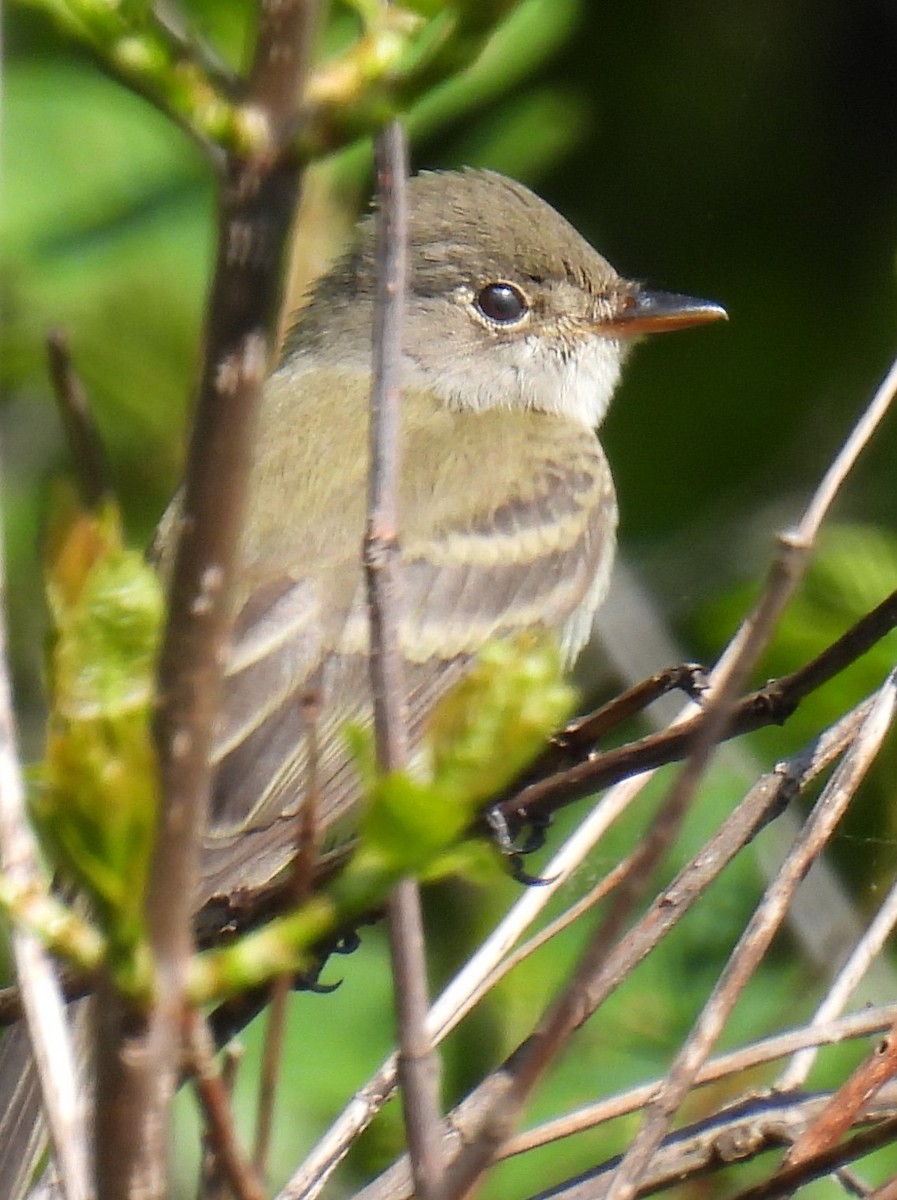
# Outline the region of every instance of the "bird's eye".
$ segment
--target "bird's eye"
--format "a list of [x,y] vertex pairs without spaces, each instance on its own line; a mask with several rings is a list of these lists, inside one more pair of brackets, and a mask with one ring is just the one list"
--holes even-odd
[[511,284],[503,282],[496,282],[484,286],[477,295],[475,302],[481,313],[488,319],[497,324],[507,325],[519,322],[529,309],[526,298],[518,288]]

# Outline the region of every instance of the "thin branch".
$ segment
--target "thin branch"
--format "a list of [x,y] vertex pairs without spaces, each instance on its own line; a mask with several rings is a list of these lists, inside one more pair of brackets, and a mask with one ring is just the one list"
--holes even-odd
[[895,360],[866,409],[857,422],[831,465],[825,474],[806,510],[794,537],[798,544],[813,545],[822,523],[836,498],[837,494],[861,453],[870,441],[888,412],[897,392],[897,360]]
[[[378,137],[375,154],[378,180],[377,257],[377,289],[373,333],[368,524],[364,547],[370,626],[370,668],[374,710],[374,730],[379,770],[386,773],[404,768],[409,760],[404,667],[400,643],[400,588],[398,528],[398,486],[400,466],[400,394],[407,252],[407,219],[405,184],[408,171],[407,143],[401,122],[393,121]],[[387,912],[398,1029],[399,1067],[405,1125],[417,1194],[421,1200],[434,1200],[441,1178],[439,1065],[426,1024],[428,997],[422,914],[418,883],[407,878],[399,883],[388,901]]]
[[193,1076],[196,1089],[209,1130],[209,1136],[216,1160],[229,1184],[236,1200],[265,1200],[264,1189],[241,1150],[234,1123],[230,1092],[226,1081],[215,1065],[215,1049],[202,1017],[195,1012],[187,1015],[187,1068]]
[[853,1124],[857,1115],[888,1081],[897,1076],[897,1026],[892,1026],[888,1035],[876,1045],[863,1062],[854,1070],[792,1147],[785,1160],[785,1166],[795,1166],[813,1159],[820,1153],[836,1144]]
[[799,1187],[811,1181],[833,1173],[837,1167],[865,1156],[881,1146],[892,1143],[897,1135],[897,1118],[890,1118],[854,1136],[837,1146],[830,1148],[813,1159],[794,1167],[784,1167],[766,1181],[737,1193],[731,1200],[782,1200],[793,1195]]
[[[90,1194],[85,1104],[78,1085],[75,1056],[55,967],[43,944],[34,937],[13,927],[11,947],[42,1095],[43,1105],[67,1200],[88,1200]],[[19,761],[6,644],[5,600],[5,573],[3,567],[3,549],[0,543],[0,746],[0,866],[9,883],[42,895],[46,888],[40,872],[37,846],[27,818],[24,785]]]
[[[838,973],[823,1001],[818,1007],[810,1023],[811,1027],[831,1021],[843,1008],[874,960],[881,952],[897,921],[897,882],[891,888],[867,929]],[[777,1088],[782,1091],[796,1089],[804,1084],[817,1056],[812,1048],[798,1053],[777,1081]]]
[[[670,790],[642,850],[645,873],[656,862],[678,828],[716,749],[730,725],[736,696],[765,648],[780,616],[797,587],[809,561],[820,524],[839,487],[889,407],[897,385],[897,361],[816,491],[796,532],[781,535],[778,553],[756,608],[746,620],[713,673],[703,718],[697,725],[687,762]],[[635,1193],[638,1176],[662,1137],[675,1108],[662,1115],[659,1103],[632,1144],[611,1189],[612,1200],[626,1200]],[[631,883],[617,898],[618,913],[611,913],[605,935],[607,939],[614,935],[631,903],[645,876],[641,871],[630,876]],[[682,1065],[682,1079],[687,1077],[687,1069]],[[672,1086],[667,1098],[672,1105]],[[680,1062],[686,1062],[684,1050]]]
[[[709,689],[709,702],[691,740],[689,757],[664,802],[641,853],[645,873],[656,863],[679,827],[715,749],[731,725],[731,716],[736,696],[766,644],[783,609],[793,593],[806,566],[818,526],[840,483],[890,404],[897,384],[897,362],[835,462],[838,469],[829,470],[812,501],[796,535],[782,536],[780,549],[755,612],[746,620],[713,673]],[[526,1077],[518,1075],[511,1093],[496,1103],[479,1145],[468,1145],[451,1170],[450,1193],[463,1196],[496,1151],[500,1138],[507,1135],[523,1098],[569,1035],[569,1020],[560,1004],[541,1031],[542,1055],[531,1058]],[[652,1121],[650,1116],[629,1152],[611,1189],[615,1200],[627,1200],[634,1192],[639,1173],[666,1130],[658,1109]],[[608,946],[616,936],[642,887],[645,875],[633,871],[593,945]],[[588,955],[582,964],[580,982],[599,972],[600,950],[590,960]]]
[[399,640],[400,618],[400,589],[398,525],[398,493],[401,419],[400,402],[403,314],[405,297],[407,217],[405,185],[407,174],[407,148],[401,124],[394,122],[386,128],[377,143],[378,206],[377,219],[377,292],[373,327],[368,524],[363,551],[367,582],[370,628],[370,672],[374,706],[374,728],[378,767],[387,772],[404,768],[408,758],[408,742],[404,664]]
[[[859,658],[897,625],[897,593],[892,594],[816,657],[790,675],[774,680],[739,702],[733,715],[731,737],[786,721],[804,699]],[[528,786],[522,794],[504,803],[505,812],[518,808],[523,814],[549,812],[563,805],[562,785],[570,785],[575,799],[604,785],[681,759],[687,751],[688,739],[702,715],[698,714],[689,722],[604,753],[590,754],[588,759]],[[621,810],[604,806],[614,798],[609,795],[597,806],[597,827],[584,826],[581,842],[575,834],[544,870],[553,886],[528,890],[519,900],[523,907],[516,934],[505,929],[496,942],[512,945],[556,891],[562,886]],[[217,898],[199,918],[203,945],[215,945],[223,932],[226,937],[281,911],[289,901],[289,885],[277,884],[242,893],[229,907]],[[552,749],[551,756],[588,753],[588,743],[579,744],[581,728],[592,719],[586,716],[572,725],[558,734],[559,749]],[[0,988],[0,1028],[21,1019],[22,1011],[16,987]],[[76,999],[91,992],[91,979],[68,968],[61,975],[66,1000]],[[505,951],[497,949],[498,959]]]
[[[320,810],[318,725],[319,713],[319,697],[310,693],[301,699],[307,748],[307,784],[297,827],[296,853],[289,869],[288,905],[296,908],[311,895],[321,836],[318,814]],[[279,1069],[283,1056],[285,1027],[289,1000],[295,978],[288,973],[279,977],[272,986],[262,1059],[253,1161],[259,1179],[266,1179]]]
[[[667,1137],[651,1164],[650,1176],[644,1177],[639,1192],[646,1193],[714,1167],[765,1152],[772,1145],[782,1145],[782,1130],[789,1130],[788,1141],[830,1103],[830,1094],[784,1096],[773,1090],[734,1099],[726,1091],[727,1101],[723,1109]],[[825,1026],[796,1028],[723,1055],[705,1064],[696,1081],[700,1088],[744,1072],[755,1072],[760,1065],[794,1053],[796,1046],[836,1045],[852,1038],[867,1038],[892,1026],[896,1014],[894,1004],[853,1014]],[[576,1135],[639,1111],[654,1098],[664,1082],[656,1079],[534,1127],[507,1140],[498,1155],[501,1161]],[[412,1193],[407,1163],[402,1159],[356,1196],[355,1200],[404,1200]],[[611,1174],[620,1165],[619,1155],[579,1178],[590,1196],[606,1194]],[[864,1108],[858,1120],[878,1120],[892,1116],[897,1100],[892,1086]],[[547,1193],[575,1200],[577,1181],[558,1185]]]
[[[697,1087],[704,1087],[744,1072],[755,1072],[762,1065],[792,1054],[797,1050],[836,1045],[855,1038],[867,1038],[891,1029],[897,1017],[897,1005],[886,1005],[876,1008],[863,1010],[824,1024],[804,1026],[771,1036],[709,1060],[701,1069],[695,1081]],[[617,1118],[637,1112],[656,1097],[663,1085],[662,1078],[649,1082],[545,1122],[510,1139],[502,1149],[501,1158],[511,1157],[599,1126]],[[770,1095],[785,1096],[776,1088],[771,1088]],[[722,1116],[733,1106],[728,1098]],[[792,1092],[786,1098],[802,1099]],[[823,1108],[827,1100],[820,1100],[819,1109]]]
[[628,688],[597,709],[570,722],[554,736],[548,749],[537,761],[530,773],[543,778],[577,759],[573,756],[591,755],[600,739],[624,722],[641,713],[657,700],[676,690],[684,692],[689,699],[699,703],[707,687],[707,670],[698,664],[684,663],[658,672]]
[[[754,1072],[762,1065],[793,1053],[799,1047],[839,1044],[849,1039],[872,1036],[889,1028],[897,1017],[897,1006],[888,1005],[855,1013],[823,1026],[797,1028],[770,1037],[710,1060],[702,1069],[696,1081],[697,1086],[708,1086],[746,1071]],[[578,1134],[639,1111],[655,1098],[664,1082],[656,1079],[553,1119],[507,1139],[496,1158],[503,1160]],[[407,1161],[404,1157],[356,1195],[355,1200],[407,1200],[412,1191]],[[702,1121],[707,1130],[718,1128],[730,1120],[738,1124],[732,1110],[751,1101],[761,1111],[764,1097],[781,1112],[783,1107],[793,1103],[801,1111],[808,1100],[805,1096],[782,1096],[773,1089],[764,1095],[732,1100],[726,1088],[727,1105],[721,1112]],[[667,1139],[654,1164],[659,1172],[668,1161],[666,1149],[677,1134]],[[618,1156],[611,1164],[604,1164],[593,1173],[607,1175],[620,1164]],[[814,1103],[814,1112],[823,1109],[829,1097],[821,1096]],[[685,1166],[681,1158],[669,1166],[671,1174]],[[875,1106],[894,1103],[893,1098],[881,1095]],[[652,1182],[646,1179],[642,1181],[642,1190],[648,1191]]]
[[[589,852],[623,811],[642,785],[641,779],[621,784],[599,802],[557,852],[545,869],[547,883],[542,887],[526,889],[506,916],[434,1003],[429,1016],[429,1026],[434,1040],[441,1041],[479,999],[483,979],[496,970],[498,964],[580,866]],[[396,1087],[396,1057],[392,1054],[350,1102],[327,1134],[294,1174],[277,1200],[311,1200],[317,1196],[356,1138],[370,1123],[376,1114],[393,1095]]]
[[[233,1200],[222,1163],[209,1128],[207,1128],[202,1140],[202,1159],[198,1192],[200,1200]],[[221,1084],[226,1102],[232,1103],[238,1071],[245,1051],[239,1042],[230,1042],[223,1048],[220,1074]]]
[[[648,780],[645,772],[681,759],[688,753],[689,739],[701,718],[700,713],[662,731],[605,753],[590,753],[588,746],[572,746],[562,753],[574,753],[579,761],[546,779],[532,782],[499,805],[511,826],[515,821],[540,820],[577,799],[593,795],[598,789],[642,773],[642,782],[628,782],[626,792],[610,791],[596,806],[595,815],[586,818],[581,832],[565,845],[580,847],[568,855],[564,849],[545,872],[551,879],[571,873]],[[897,596],[894,592],[815,658],[792,674],[773,681],[738,702],[728,737],[785,722],[805,697],[857,659],[897,626]],[[285,903],[283,884],[269,883],[231,898],[216,896],[197,917],[202,943],[209,946],[281,912]],[[317,883],[335,875],[346,858],[346,847],[318,861]],[[536,897],[550,898],[552,889],[530,889],[530,901],[536,904],[533,915],[544,905]],[[552,749],[552,763],[561,751]],[[572,743],[578,741],[574,722]],[[0,1019],[4,1011],[0,993]],[[562,743],[566,730],[557,735]]]
[[83,500],[89,508],[95,509],[112,496],[103,444],[91,413],[84,388],[72,364],[68,339],[61,330],[53,330],[47,337],[48,360],[58,407],[78,479]]
[[847,476],[889,410],[897,390],[897,359],[895,359],[884,379],[850,432],[811,498],[797,527],[779,535],[780,549],[755,610],[742,624],[737,634],[716,667],[727,680],[744,675],[744,666],[755,662],[761,647],[766,644],[773,625],[793,593],[807,565],[822,523]]
[[[832,762],[851,741],[869,706],[867,702],[827,731],[807,749],[759,780],[718,830],[613,951],[575,1014],[580,1025],[666,936],[744,846],[775,813]],[[313,1200],[358,1135],[392,1095],[395,1085],[395,1060],[391,1057],[356,1095],[321,1142],[281,1192],[277,1200]],[[434,1029],[441,1028],[483,975],[517,939],[520,922],[514,920],[509,930],[497,930],[440,998],[430,1016]],[[495,1097],[512,1084],[516,1073],[525,1067],[532,1039],[528,1039],[505,1063],[483,1081],[449,1118],[451,1129],[464,1127],[467,1136],[476,1137]],[[555,863],[566,853],[576,866],[582,845],[579,828],[575,848],[568,841],[547,871],[551,882],[544,888],[530,888],[520,899],[514,909],[539,906],[539,894],[555,888]],[[606,796],[586,820],[606,830],[603,809],[607,802],[640,781],[629,781]]]
[[[136,1037],[123,1010],[117,1017],[118,1036],[104,1037],[99,1046],[97,1125],[97,1187],[112,1200],[129,1197],[137,1187],[148,1200],[166,1195],[166,1117],[178,1074],[185,976],[192,948],[192,909],[209,792],[211,739],[231,621],[230,597],[249,476],[256,413],[272,350],[279,311],[282,271],[299,190],[300,164],[291,152],[260,160],[230,158],[222,181],[219,245],[210,302],[205,357],[188,460],[180,533],[172,576],[169,618],[160,659],[156,739],[163,806],[145,910],[157,973],[158,995],[147,1029]],[[260,9],[259,46],[271,45],[267,22],[275,19],[279,35],[289,39],[278,54],[257,59],[249,85],[250,97],[281,96],[285,107],[264,112],[271,129],[279,130],[297,122],[317,6],[310,0],[286,0]]]
[[815,858],[819,855],[880,748],[892,721],[897,700],[894,676],[889,677],[876,696],[855,741],[821,795],[792,850],[765,893],[693,1029],[677,1055],[661,1093],[647,1111],[643,1125],[631,1143],[608,1194],[610,1200],[628,1200],[636,1194],[641,1173],[664,1136],[678,1108],[719,1035],[736,1002],[779,927],[796,890]]
[[[726,1106],[721,1112],[669,1135],[658,1149],[640,1185],[638,1195],[645,1196],[694,1180],[787,1145],[794,1133],[804,1127],[830,1099],[827,1095],[784,1096],[770,1095],[749,1097]],[[607,1200],[610,1178],[620,1159],[615,1158],[534,1196],[529,1200]],[[897,1098],[867,1106],[857,1123],[872,1123],[872,1129],[864,1131],[864,1137],[874,1133],[873,1144],[879,1144],[893,1137],[894,1119],[897,1114]]]
[[[675,723],[660,733],[647,736],[619,748],[585,757],[573,766],[526,785],[511,797],[502,801],[500,807],[509,821],[545,818],[562,807],[639,772],[650,770],[683,759],[706,719],[703,711]],[[896,590],[811,661],[791,674],[780,678],[747,695],[732,708],[721,736],[723,741],[775,724],[783,724],[807,696],[832,679],[897,627],[897,594]]]

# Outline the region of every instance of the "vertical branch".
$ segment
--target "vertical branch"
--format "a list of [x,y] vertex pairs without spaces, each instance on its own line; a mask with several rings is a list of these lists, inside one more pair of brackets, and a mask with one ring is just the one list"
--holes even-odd
[[[320,703],[317,693],[308,692],[302,699],[303,720],[307,747],[307,785],[297,828],[296,856],[291,866],[287,902],[297,908],[311,893],[315,867],[319,855],[321,835],[318,817],[320,809],[318,724]],[[267,1025],[262,1057],[253,1164],[259,1179],[266,1179],[268,1156],[272,1132],[279,1070],[282,1059],[289,998],[293,987],[294,975],[284,974],[274,981],[271,989]]]
[[368,527],[364,550],[370,614],[370,667],[374,706],[374,725],[378,765],[386,772],[404,767],[408,757],[407,722],[403,663],[399,643],[398,483],[400,460],[400,381],[404,295],[406,272],[406,211],[405,188],[407,153],[402,125],[393,121],[376,142],[378,189],[377,237],[377,292],[373,326]]
[[[376,149],[379,201],[377,220],[377,289],[373,333],[368,527],[364,550],[370,617],[370,664],[378,766],[385,772],[401,769],[407,762],[408,746],[403,663],[399,639],[399,580],[398,507],[401,345],[406,272],[406,203],[407,147],[402,124],[394,120],[378,138]],[[406,1130],[417,1197],[429,1200],[439,1191],[441,1165],[438,1063],[427,1028],[427,987],[422,916],[417,882],[408,878],[397,885],[387,908],[395,991],[399,1045],[398,1066]]]
[[183,1024],[183,984],[192,946],[192,912],[211,776],[209,754],[231,621],[230,598],[248,484],[255,419],[272,349],[281,296],[282,273],[300,184],[300,162],[285,133],[296,133],[317,4],[312,0],[282,0],[261,6],[255,58],[247,89],[246,112],[267,131],[266,149],[244,158],[232,153],[223,169],[219,207],[219,243],[209,306],[205,356],[188,459],[181,526],[171,585],[169,621],[161,650],[156,734],[162,801],[156,851],[147,894],[147,924],[156,966],[157,996],[147,1027],[137,1027],[109,996],[99,1044],[97,1122],[97,1183],[101,1197],[161,1199],[166,1193],[167,1114],[178,1072]]
[[[265,1200],[265,1193],[260,1181],[243,1155],[236,1132],[232,1104],[232,1089],[224,1073],[218,1070],[215,1058],[216,1047],[203,1018],[195,1011],[187,1016],[186,1040],[186,1064],[193,1077],[195,1086],[202,1108],[207,1130],[205,1138],[207,1150],[205,1167],[220,1186],[217,1191],[236,1200]],[[206,1200],[209,1189],[204,1187],[200,1194]]]

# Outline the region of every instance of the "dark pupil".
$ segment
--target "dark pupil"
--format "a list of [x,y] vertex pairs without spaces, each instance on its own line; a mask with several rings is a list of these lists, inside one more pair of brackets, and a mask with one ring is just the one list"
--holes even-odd
[[484,315],[491,320],[504,323],[519,320],[525,310],[525,303],[523,298],[517,290],[508,284],[497,283],[488,285],[482,289],[477,298],[477,304]]

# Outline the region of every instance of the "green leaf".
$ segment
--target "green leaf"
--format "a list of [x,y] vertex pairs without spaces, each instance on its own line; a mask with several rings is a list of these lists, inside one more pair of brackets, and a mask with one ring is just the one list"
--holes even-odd
[[549,735],[570,715],[576,694],[564,679],[556,643],[546,635],[526,633],[515,638],[491,642],[481,652],[470,670],[433,711],[424,734],[422,748],[410,770],[377,777],[369,748],[354,734],[354,750],[369,796],[361,831],[362,845],[400,873],[418,874],[430,870],[434,861],[458,840],[484,803],[504,790],[542,749]]
[[194,1002],[205,1004],[242,988],[261,985],[274,976],[299,967],[313,945],[382,905],[393,885],[410,874],[431,881],[453,872],[478,881],[495,874],[495,852],[483,842],[462,839],[484,802],[512,781],[544,746],[546,739],[571,712],[575,691],[564,681],[557,647],[548,636],[529,634],[486,646],[466,676],[437,707],[424,734],[422,749],[409,770],[377,775],[370,732],[355,727],[349,731],[350,744],[359,767],[366,803],[355,853],[327,891],[312,898],[293,913],[237,940],[232,946],[198,955],[191,967],[190,989]]
[[434,783],[453,794],[471,813],[492,796],[503,791],[544,746],[546,739],[571,714],[576,692],[564,679],[557,645],[549,636],[530,633],[488,644],[462,681],[436,706],[424,739]]
[[46,758],[35,779],[31,807],[45,846],[57,867],[84,890],[111,944],[124,951],[142,938],[142,909],[158,808],[158,787],[151,725],[156,659],[164,608],[159,581],[140,555],[121,546],[118,513],[111,507],[98,514],[69,513],[58,523],[52,538],[47,587],[54,628],[48,660],[51,696]]

